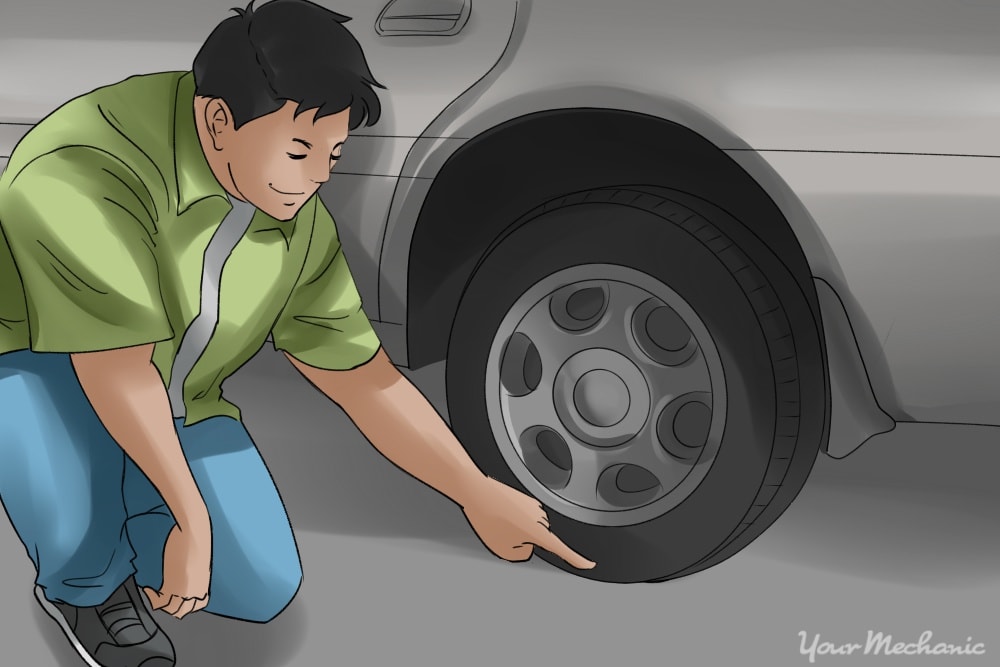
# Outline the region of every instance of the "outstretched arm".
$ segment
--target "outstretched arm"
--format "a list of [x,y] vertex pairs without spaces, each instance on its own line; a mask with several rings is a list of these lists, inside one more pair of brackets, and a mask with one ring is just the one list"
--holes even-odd
[[484,475],[475,465],[438,413],[422,394],[395,367],[381,348],[370,362],[351,370],[341,371],[322,370],[308,365],[285,353],[293,365],[315,386],[343,409],[374,446],[394,464],[448,497],[462,507],[469,522],[487,548],[502,558],[515,561],[529,559],[534,546],[539,546],[559,556],[575,567],[589,569],[595,564],[575,552],[549,531],[547,515],[536,500]]

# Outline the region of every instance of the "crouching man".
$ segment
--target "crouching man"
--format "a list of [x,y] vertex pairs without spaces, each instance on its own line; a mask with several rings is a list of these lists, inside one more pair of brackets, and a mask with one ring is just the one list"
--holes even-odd
[[273,0],[255,11],[252,5],[219,23],[198,53],[192,71],[137,76],[74,99],[43,120],[18,144],[0,182],[0,498],[37,571],[36,596],[88,664],[114,667],[174,665],[174,649],[141,600],[179,618],[199,610],[260,623],[276,616],[295,595],[301,580],[300,562],[289,521],[271,477],[234,405],[223,399],[220,384],[260,349],[268,335],[306,379],[344,409],[372,444],[394,463],[458,503],[483,544],[503,559],[525,560],[537,544],[581,568],[594,566],[550,533],[544,511],[535,500],[480,473],[426,399],[390,363],[365,316],[331,218],[316,192],[334,168],[350,131],[379,117],[377,84],[344,17],[304,0]]

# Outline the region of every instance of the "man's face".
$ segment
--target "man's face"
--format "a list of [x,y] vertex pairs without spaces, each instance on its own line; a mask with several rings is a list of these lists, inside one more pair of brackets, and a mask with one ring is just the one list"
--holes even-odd
[[285,220],[294,217],[300,208],[329,177],[348,135],[349,109],[316,119],[316,109],[307,110],[296,116],[297,103],[288,101],[279,110],[248,122],[236,130],[231,130],[222,146],[222,153],[238,193],[241,197],[276,219]]

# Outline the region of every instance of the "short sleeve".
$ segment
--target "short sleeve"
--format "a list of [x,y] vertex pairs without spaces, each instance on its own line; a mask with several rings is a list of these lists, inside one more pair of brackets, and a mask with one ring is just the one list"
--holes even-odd
[[40,352],[78,352],[120,348],[164,340],[173,337],[160,294],[158,272],[151,233],[156,225],[142,196],[143,186],[124,164],[95,149],[80,146],[63,148],[35,159],[13,177],[0,195],[3,230],[24,288],[31,348]]
[[362,306],[361,300],[340,244],[333,220],[318,196],[312,234],[302,273],[272,330],[275,348],[286,352],[307,365],[328,370],[345,370],[357,367],[372,359],[380,347],[380,343]]

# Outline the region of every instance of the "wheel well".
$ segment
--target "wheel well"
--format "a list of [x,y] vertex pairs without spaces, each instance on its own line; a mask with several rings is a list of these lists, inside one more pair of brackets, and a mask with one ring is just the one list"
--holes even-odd
[[739,219],[782,259],[802,288],[818,323],[819,311],[807,261],[792,229],[768,194],[731,158],[700,135],[683,126],[648,115],[611,109],[567,109],[541,112],[513,119],[472,139],[446,161],[424,201],[411,244],[408,281],[408,357],[410,367],[416,368],[445,358],[453,319],[472,273],[492,242],[529,210],[557,196],[593,188],[623,186],[680,190],[707,200]]

